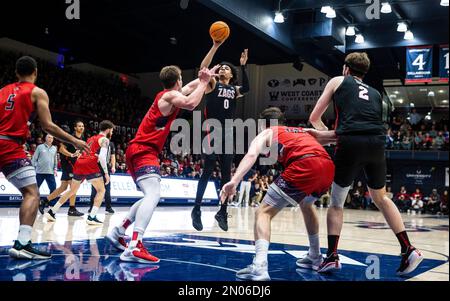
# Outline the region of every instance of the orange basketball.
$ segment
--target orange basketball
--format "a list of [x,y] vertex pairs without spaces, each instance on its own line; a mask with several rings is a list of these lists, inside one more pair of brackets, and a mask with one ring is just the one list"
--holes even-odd
[[217,42],[222,42],[226,40],[229,37],[230,33],[230,29],[228,25],[225,22],[221,21],[217,21],[211,25],[209,32],[212,39]]

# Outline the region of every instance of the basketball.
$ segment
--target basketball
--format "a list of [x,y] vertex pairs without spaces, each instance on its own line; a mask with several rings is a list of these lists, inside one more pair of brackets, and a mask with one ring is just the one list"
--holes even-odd
[[225,22],[221,21],[217,21],[211,25],[209,32],[211,37],[215,42],[219,42],[219,43],[224,41],[229,37],[230,33],[230,29],[228,25]]

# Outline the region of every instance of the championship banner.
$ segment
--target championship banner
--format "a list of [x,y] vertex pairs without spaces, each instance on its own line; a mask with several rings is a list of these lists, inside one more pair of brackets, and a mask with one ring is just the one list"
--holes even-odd
[[440,47],[439,60],[440,58],[439,71],[439,76],[440,80],[439,81],[448,83],[449,79],[449,49],[448,45],[441,45]]
[[[161,178],[161,203],[178,203],[180,204],[189,203],[196,198],[198,180],[193,180],[181,178]],[[138,190],[131,176],[127,175],[111,175],[111,197],[114,202],[120,201],[129,202],[133,202],[143,197],[143,193]],[[6,179],[2,173],[0,173],[0,200],[7,201],[22,201],[21,193],[10,183]],[[210,181],[207,186],[204,196],[205,203],[218,203],[218,194],[214,182]],[[89,201],[91,193],[91,185],[85,180],[80,187],[77,195],[82,202]],[[49,194],[49,189],[45,181],[40,188],[40,192],[41,196],[45,196]],[[59,171],[56,181],[58,187],[60,184],[61,173]]]
[[406,50],[406,67],[407,73],[405,83],[427,83],[432,82],[433,56],[433,46],[423,46],[421,47],[408,47]]

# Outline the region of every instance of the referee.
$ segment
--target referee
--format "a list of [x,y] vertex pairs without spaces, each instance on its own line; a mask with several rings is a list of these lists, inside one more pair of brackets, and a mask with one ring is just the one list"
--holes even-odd
[[[242,75],[242,86],[237,86],[237,70],[231,63],[223,62],[219,70],[218,79],[212,78],[206,91],[206,96],[204,114],[204,120],[213,119],[219,120],[222,126],[222,151],[220,155],[212,151],[216,142],[212,143],[210,139],[209,149],[204,155],[204,170],[198,184],[195,205],[192,211],[191,215],[193,227],[199,232],[203,229],[201,218],[201,206],[204,194],[209,180],[216,166],[216,159],[219,159],[221,170],[221,187],[231,180],[231,171],[233,160],[233,154],[226,154],[225,149],[225,142],[228,138],[233,140],[233,129],[225,129],[225,121],[228,119],[234,119],[235,115],[237,99],[241,97],[250,90],[248,78],[246,70],[246,65],[248,58],[248,50],[246,49],[242,52],[240,60]],[[223,199],[219,212],[215,216],[220,228],[226,232],[228,229],[227,199]],[[216,52],[222,43],[214,42],[212,47],[202,62],[200,68],[209,67]],[[208,125],[207,137],[210,138],[209,127]]]
[[346,57],[343,69],[343,76],[336,77],[330,80],[310,117],[311,124],[318,130],[328,130],[321,120],[322,116],[331,102],[334,101],[336,123],[335,128],[337,139],[337,144],[335,156],[335,174],[331,192],[331,205],[327,212],[328,246],[327,257],[319,268],[318,272],[329,272],[341,269],[337,248],[343,221],[343,211],[344,203],[352,184],[362,168],[366,177],[368,189],[374,202],[384,216],[387,222],[397,237],[400,244],[402,257],[400,266],[397,271],[397,275],[403,275],[413,272],[423,259],[422,255],[410,242],[401,216],[396,206],[386,195],[385,184],[386,180],[385,139],[386,132],[383,122],[382,97],[378,91],[363,82],[364,77],[370,68],[370,60],[366,53],[351,53]]

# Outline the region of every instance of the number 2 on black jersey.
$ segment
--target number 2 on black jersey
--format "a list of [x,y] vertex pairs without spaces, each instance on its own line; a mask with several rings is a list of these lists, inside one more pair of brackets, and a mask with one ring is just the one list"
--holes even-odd
[[362,86],[359,86],[360,91],[359,94],[359,98],[367,101],[369,100],[368,89]]

